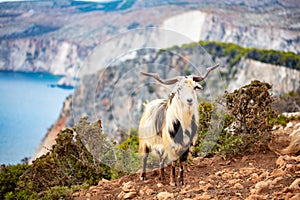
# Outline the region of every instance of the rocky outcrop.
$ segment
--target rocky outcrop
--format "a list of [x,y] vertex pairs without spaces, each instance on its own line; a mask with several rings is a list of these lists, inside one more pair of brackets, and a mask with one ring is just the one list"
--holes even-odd
[[298,30],[290,26],[292,25],[283,26],[264,21],[268,14],[266,13],[257,13],[245,12],[243,16],[234,10],[228,10],[220,8],[215,10],[209,9],[210,10],[205,9],[197,11],[192,11],[171,17],[163,21],[162,27],[182,34],[194,41],[204,40],[228,42],[238,44],[245,47],[253,47],[265,49],[271,49],[285,51],[300,52],[300,39]]
[[4,40],[0,41],[0,69],[3,70],[19,71],[28,72],[45,72],[57,75],[65,75],[74,76],[78,71],[82,65],[87,50],[81,49],[78,45],[65,41],[61,41],[53,39],[31,38],[27,38],[25,39],[20,39]]
[[300,87],[300,82],[299,84],[300,76],[300,71],[282,66],[278,66],[270,64],[260,62],[255,60],[247,59],[242,59],[235,68],[236,68],[237,72],[234,77],[230,82],[228,88],[231,91],[251,82],[251,80],[258,80],[270,83],[272,84],[272,94],[277,95],[289,92],[290,91],[296,91],[296,89]]

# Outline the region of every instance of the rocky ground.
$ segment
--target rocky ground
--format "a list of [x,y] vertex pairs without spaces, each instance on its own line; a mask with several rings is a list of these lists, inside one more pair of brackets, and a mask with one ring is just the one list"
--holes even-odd
[[[187,164],[185,176],[186,185],[174,187],[168,184],[168,175],[170,171],[169,167],[166,169],[167,173],[167,181],[163,183],[157,180],[158,172],[154,171],[148,173],[148,179],[145,181],[141,181],[138,174],[132,174],[113,181],[100,180],[97,186],[91,186],[89,189],[80,191],[73,194],[74,198],[79,200],[108,199],[183,199],[251,199],[255,200],[266,199],[300,199],[300,156],[284,155],[279,155],[271,151],[265,151],[261,152],[256,152],[250,155],[231,158],[224,160],[217,156],[210,158],[194,158]],[[273,136],[279,137],[291,138],[286,134],[297,133],[300,129],[300,122],[292,122],[286,127],[278,127],[273,130]],[[281,142],[272,142],[272,148],[282,149],[290,142],[281,140]]]

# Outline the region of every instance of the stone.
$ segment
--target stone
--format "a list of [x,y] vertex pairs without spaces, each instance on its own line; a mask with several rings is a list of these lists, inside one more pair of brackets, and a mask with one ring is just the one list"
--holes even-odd
[[284,129],[285,131],[292,127],[293,127],[293,123],[292,122],[288,122],[285,128]]
[[71,195],[74,197],[79,197],[80,196],[80,192],[76,192]]
[[98,182],[98,186],[102,186],[104,184],[109,182],[109,180],[107,180],[103,178],[103,179]]
[[232,178],[232,174],[228,173],[224,173],[221,175],[222,179],[223,180],[227,180]]
[[288,199],[290,200],[299,200],[300,198],[300,193],[298,193],[293,196]]
[[164,186],[162,183],[157,183],[157,187],[160,188]]
[[97,188],[97,186],[91,186],[90,185],[89,190],[92,190]]
[[285,163],[286,163],[284,158],[287,156],[279,156],[276,161],[276,165],[280,167],[285,165]]
[[247,200],[267,200],[267,196],[260,195],[254,194],[252,194],[245,199]]
[[300,178],[299,178],[294,181],[293,182],[289,187],[289,189],[293,190],[298,191],[300,190]]
[[251,190],[251,193],[254,194],[259,194],[263,192],[265,190],[269,188],[270,184],[272,184],[272,181],[270,180],[266,181],[262,181],[257,183],[256,182],[255,189]]
[[207,184],[200,188],[201,189],[204,191],[206,191],[213,188],[214,186],[210,183]]
[[159,200],[174,199],[174,194],[173,193],[165,192],[160,192],[159,194],[158,192],[157,199]]
[[281,168],[277,169],[273,170],[274,171],[270,174],[276,177],[277,176],[283,176],[287,174],[287,172],[283,170]]
[[142,195],[150,195],[155,194],[155,191],[147,186],[146,186],[141,189],[140,190],[139,194],[140,192],[140,195],[144,196]]
[[257,183],[260,179],[259,175],[256,173],[255,173],[251,174],[251,176],[246,180],[253,183]]
[[123,183],[122,191],[123,190],[125,192],[134,192],[135,191],[134,187],[136,184],[134,182],[130,181],[129,182]]
[[252,167],[243,167],[245,168],[241,168],[239,171],[242,176],[247,176],[251,174],[256,173],[257,169]]
[[127,192],[129,193],[125,193],[123,196],[124,199],[131,199],[135,197],[136,197],[137,193],[135,192]]
[[213,198],[209,195],[210,194],[205,193],[201,194],[197,194],[194,199],[201,200],[209,200]]
[[244,189],[244,186],[242,184],[238,183],[237,183],[232,187],[235,189]]
[[118,199],[122,199],[124,197],[125,193],[124,191],[121,191],[117,197]]
[[227,181],[228,183],[232,185],[240,182],[242,180],[238,179],[231,179]]
[[146,195],[150,195],[155,194],[155,191],[149,188],[150,189],[148,189],[145,191]]
[[91,190],[93,194],[94,193],[99,194],[101,192],[99,188],[95,188]]

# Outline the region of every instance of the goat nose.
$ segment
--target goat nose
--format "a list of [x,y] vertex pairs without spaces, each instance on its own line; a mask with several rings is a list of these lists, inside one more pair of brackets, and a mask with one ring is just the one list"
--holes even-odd
[[194,99],[190,98],[186,100],[188,101],[187,102],[190,104],[191,104],[193,100]]

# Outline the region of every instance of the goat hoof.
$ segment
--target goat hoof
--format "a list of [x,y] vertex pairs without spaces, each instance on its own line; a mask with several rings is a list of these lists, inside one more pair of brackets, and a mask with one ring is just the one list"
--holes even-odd
[[184,186],[185,184],[185,182],[181,181],[180,182],[181,186]]
[[177,182],[170,182],[170,185],[173,186],[177,186],[176,183]]
[[141,182],[142,181],[145,181],[146,179],[146,177],[140,177]]

